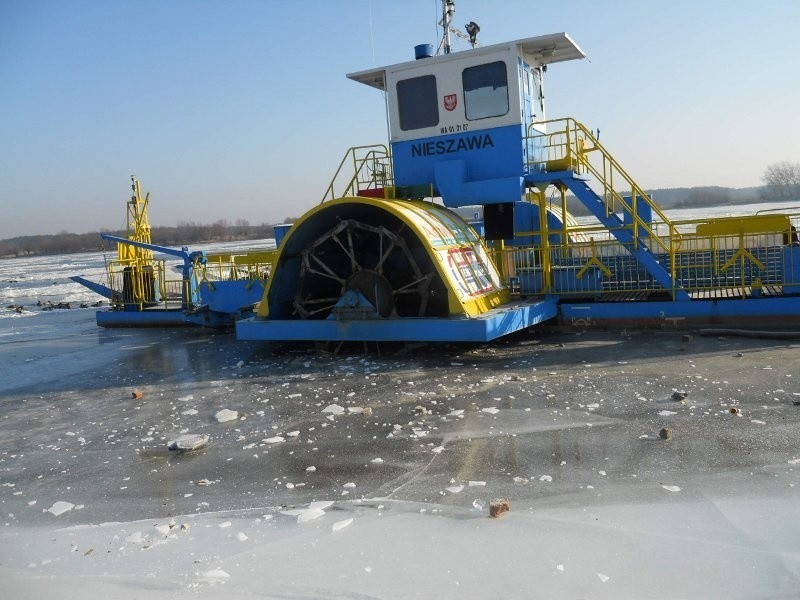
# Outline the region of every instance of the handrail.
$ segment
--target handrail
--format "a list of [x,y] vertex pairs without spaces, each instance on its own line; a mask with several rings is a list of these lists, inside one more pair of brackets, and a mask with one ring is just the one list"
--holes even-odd
[[[391,158],[389,148],[383,144],[350,147],[340,162],[320,203],[339,197],[358,194],[358,183],[369,181],[360,179],[363,170],[371,164],[375,173],[375,168],[378,164],[384,167],[383,185],[390,185],[393,181]],[[353,174],[345,186],[342,194],[337,194],[335,190],[335,184],[345,169],[345,165],[352,169]],[[375,183],[375,178],[373,174],[371,183]],[[351,164],[348,159],[352,160]]]
[[[607,213],[614,212],[618,205],[632,217],[634,228],[634,244],[641,240],[637,232],[640,227],[651,233],[652,226],[641,219],[635,206],[641,198],[670,230],[670,240],[680,236],[672,223],[650,197],[632,178],[586,126],[572,117],[537,122],[528,126],[528,138],[545,138],[545,148],[564,146],[564,158],[569,168],[580,173],[582,166],[603,185]],[[627,204],[620,193],[614,189],[615,174],[622,178],[631,192],[631,205]],[[564,124],[562,129],[544,134],[533,127],[557,123]],[[598,150],[603,159],[602,170],[592,163],[589,154]],[[665,251],[671,253],[670,246],[657,236],[647,236],[652,239]],[[565,135],[564,144],[553,144],[551,140],[560,135]]]

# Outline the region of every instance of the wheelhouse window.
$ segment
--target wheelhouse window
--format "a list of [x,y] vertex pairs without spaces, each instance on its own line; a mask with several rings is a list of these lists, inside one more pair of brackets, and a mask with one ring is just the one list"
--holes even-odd
[[463,69],[462,78],[464,95],[465,115],[468,120],[474,120],[502,116],[509,112],[508,83],[506,66],[504,62],[500,61]]
[[419,77],[398,81],[396,85],[400,125],[401,129],[405,131],[435,126],[439,124],[438,100],[435,76],[431,75]]

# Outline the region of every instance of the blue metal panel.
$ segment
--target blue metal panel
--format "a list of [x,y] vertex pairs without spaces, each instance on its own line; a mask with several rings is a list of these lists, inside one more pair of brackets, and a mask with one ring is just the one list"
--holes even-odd
[[677,327],[699,324],[711,325],[718,324],[748,325],[769,324],[783,326],[800,323],[800,297],[763,297],[758,299],[710,300],[693,300],[689,302],[622,302],[561,304],[559,308],[560,319],[564,324],[637,327],[635,326],[673,326]]
[[237,340],[298,340],[321,341],[365,341],[486,342],[555,317],[557,313],[557,298],[549,298],[536,301],[522,301],[505,305],[474,318],[407,318],[341,321],[333,320],[262,320],[254,318],[237,321],[236,326]]
[[525,134],[521,125],[511,125],[492,129],[478,129],[409,141],[396,142],[392,144],[393,163],[395,184],[399,186],[431,185],[435,183],[434,168],[437,163],[456,159],[465,161],[467,181],[476,181],[521,176],[523,172],[522,139]]
[[100,311],[96,312],[96,321],[99,326],[108,327],[168,327],[185,326],[190,324],[186,319],[183,311],[178,309],[174,310],[150,309],[136,312],[126,311]]
[[202,282],[199,287],[201,303],[208,306],[209,310],[229,314],[236,314],[241,308],[249,307],[261,301],[264,290],[264,282],[260,280],[227,280],[229,281]]
[[786,246],[782,248],[783,256],[783,271],[782,275],[783,287],[784,294],[800,294],[800,246],[792,245],[794,246]]

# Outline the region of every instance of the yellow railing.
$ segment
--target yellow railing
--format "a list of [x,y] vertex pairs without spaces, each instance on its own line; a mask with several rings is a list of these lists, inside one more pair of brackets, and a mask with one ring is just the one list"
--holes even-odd
[[[630,216],[635,248],[642,241],[654,252],[671,252],[670,246],[664,243],[662,236],[650,236],[658,229],[666,229],[670,239],[677,240],[679,236],[672,223],[643,189],[630,176],[587,127],[571,118],[565,118],[536,123],[537,128],[543,125],[552,130],[545,135],[530,125],[527,136],[541,156],[534,155],[528,164],[535,170],[557,171],[570,170],[578,174],[592,175],[601,189],[598,194],[603,198],[607,216],[613,213],[626,213]],[[639,216],[638,202],[643,202],[651,208],[653,223],[646,222]],[[630,205],[625,200],[623,194],[630,194]]]
[[355,196],[361,191],[368,189],[390,188],[394,183],[391,156],[388,146],[382,145],[359,146],[350,148],[341,161],[323,197],[322,202],[346,196]]
[[[639,263],[628,247],[614,238],[613,233],[599,227],[578,227],[548,232],[551,237],[546,245],[498,248],[498,264],[506,285],[512,292],[524,295],[550,292],[567,296],[596,296],[626,292],[661,292],[665,291]],[[690,231],[706,221],[698,220],[672,222],[673,228],[683,230],[678,243],[668,235],[661,238],[657,245],[672,249],[662,254],[664,261],[670,261],[669,270],[674,273],[675,283],[697,298],[745,297],[759,293],[769,285],[774,293],[780,293],[782,285],[800,285],[800,264],[795,264],[795,253],[783,250],[798,243],[791,228],[800,229],[800,215],[791,215],[791,226],[785,230],[749,234],[701,235]],[[524,234],[544,239],[541,232],[535,231]]]
[[267,279],[271,273],[274,261],[277,255],[277,250],[264,250],[260,251],[249,251],[241,253],[208,254],[206,264],[195,266],[200,280],[214,281]]

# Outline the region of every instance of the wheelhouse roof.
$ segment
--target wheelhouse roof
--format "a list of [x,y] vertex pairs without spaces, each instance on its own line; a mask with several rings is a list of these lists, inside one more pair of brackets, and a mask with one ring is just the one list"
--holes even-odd
[[[422,59],[425,64],[430,64],[431,61],[440,64],[459,59],[464,57],[465,53],[478,54],[492,54],[498,50],[516,46],[520,47],[524,56],[529,62],[539,65],[584,58],[587,56],[567,33],[562,32],[480,47],[474,49]],[[386,70],[400,70],[404,68],[420,65],[420,61],[408,61],[406,62],[373,69],[349,73],[347,77],[383,91],[386,87]]]

